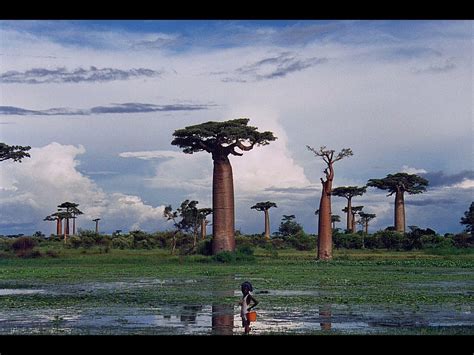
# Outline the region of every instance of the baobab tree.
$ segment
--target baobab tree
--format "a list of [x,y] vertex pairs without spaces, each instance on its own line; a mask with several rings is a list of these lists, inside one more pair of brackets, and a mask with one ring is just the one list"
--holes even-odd
[[[58,218],[51,215],[47,216],[42,220],[47,221],[57,221],[58,219]],[[56,230],[57,228],[57,234],[58,232],[58,225],[57,223]]]
[[208,215],[212,213],[212,209],[210,208],[201,208],[203,209],[198,209],[198,221],[200,222],[201,226],[201,240],[205,240],[206,236],[206,229],[207,225],[209,222],[206,218]]
[[370,221],[376,217],[376,214],[372,214],[363,212],[362,211],[358,213],[360,217],[359,224],[363,225],[364,227],[365,234],[368,234],[368,225]]
[[247,126],[249,119],[244,118],[220,122],[211,121],[177,130],[173,133],[174,138],[171,143],[183,149],[183,153],[190,154],[202,151],[206,151],[212,155],[213,163],[213,229],[212,252],[216,254],[223,251],[235,251],[235,223],[233,177],[229,155],[242,156],[243,154],[235,150],[248,151],[253,149],[255,145],[266,145],[275,140],[273,133],[268,131],[258,132],[257,127]]
[[[351,211],[351,226],[349,230],[348,229],[348,233],[355,233],[357,232],[356,227],[356,222],[357,222],[355,217],[357,213],[361,212],[363,208],[363,206],[352,206]],[[348,212],[348,210],[346,206],[345,208],[341,210],[347,214]]]
[[399,173],[395,174],[388,174],[384,179],[372,179],[368,180],[367,186],[375,187],[383,190],[387,190],[390,192],[387,197],[395,194],[394,223],[395,230],[401,233],[405,233],[405,214],[404,193],[413,194],[419,194],[425,192],[429,182],[425,179],[415,174]]
[[362,187],[354,186],[346,186],[344,187],[337,187],[332,190],[332,195],[334,196],[343,197],[347,199],[347,210],[346,215],[347,217],[346,230],[352,230],[352,198],[355,196],[360,196],[365,193],[367,188],[366,186]]
[[331,219],[333,231],[336,227],[335,226],[336,223],[341,221],[341,219],[339,215],[331,215]]
[[71,208],[70,211],[72,215],[73,223],[73,235],[77,234],[76,233],[76,226],[75,219],[76,219],[78,215],[82,215],[84,213],[77,208],[78,204],[76,204],[76,206]]
[[[69,226],[69,219],[73,218],[74,216],[74,211],[79,211],[81,215],[83,213],[76,208],[80,205],[79,204],[70,202],[65,202],[57,206],[58,207],[60,212],[65,212],[65,214],[63,214],[63,218],[66,219],[66,224],[64,230],[65,240],[66,242],[67,236],[68,236],[70,231]],[[73,222],[73,227],[75,227],[75,222]]]
[[331,216],[331,198],[332,184],[334,177],[334,171],[333,164],[345,157],[352,156],[353,154],[351,148],[343,148],[336,156],[334,150],[329,150],[324,146],[317,150],[307,145],[307,149],[313,152],[317,157],[321,157],[326,164],[326,167],[324,171],[326,180],[320,179],[322,184],[322,190],[319,208],[318,239],[318,259],[324,260],[328,260],[332,259],[332,239]]
[[11,159],[15,162],[19,162],[21,163],[22,158],[30,157],[30,153],[26,152],[32,148],[29,146],[20,146],[18,145],[14,146],[10,146],[2,142],[0,142],[0,161],[5,161]]
[[96,219],[91,220],[95,222],[95,232],[97,236],[99,233],[98,223],[101,219],[100,218],[96,218]]
[[270,230],[269,213],[269,209],[273,207],[277,208],[277,204],[269,201],[265,201],[267,202],[260,202],[251,207],[251,209],[255,209],[258,211],[264,211],[265,219],[265,232],[264,236],[267,241],[270,240]]

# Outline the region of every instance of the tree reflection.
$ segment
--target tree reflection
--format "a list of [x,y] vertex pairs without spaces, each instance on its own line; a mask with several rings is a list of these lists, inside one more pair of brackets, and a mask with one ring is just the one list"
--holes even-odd
[[331,325],[332,327],[331,320],[332,314],[331,310],[331,306],[330,304],[320,305],[319,309],[320,325],[322,330],[331,330]]

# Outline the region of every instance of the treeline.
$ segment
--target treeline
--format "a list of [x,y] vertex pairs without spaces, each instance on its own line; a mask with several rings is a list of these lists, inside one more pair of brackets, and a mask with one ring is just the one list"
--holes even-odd
[[[24,236],[16,238],[0,237],[0,257],[7,257],[16,256],[24,258],[31,258],[45,256],[53,257],[58,256],[58,249],[68,248],[77,249],[81,248],[85,250],[92,248],[99,248],[100,252],[107,253],[112,249],[153,249],[158,248],[167,250],[171,253],[174,247],[180,255],[212,255],[211,235],[196,243],[192,233],[178,233],[171,231],[149,233],[138,230],[127,233],[100,234],[87,230],[80,230],[78,235],[70,237],[67,245],[62,244],[62,236],[53,235],[48,238],[41,236]],[[404,234],[391,230],[382,230],[372,234],[366,234],[361,231],[352,234],[342,233],[338,230],[334,232],[333,237],[334,249],[379,249],[403,251],[427,249],[470,248],[474,247],[474,237],[468,233],[451,234],[441,235],[430,229],[423,229],[416,227],[410,227],[411,231]],[[316,248],[318,236],[313,234],[307,234],[301,229],[292,234],[276,234],[268,240],[262,234],[242,235],[237,230],[236,235],[237,258],[239,252],[248,255],[253,254],[253,249],[257,247],[273,250],[294,249],[304,251],[310,251]],[[37,247],[52,248],[41,253]]]

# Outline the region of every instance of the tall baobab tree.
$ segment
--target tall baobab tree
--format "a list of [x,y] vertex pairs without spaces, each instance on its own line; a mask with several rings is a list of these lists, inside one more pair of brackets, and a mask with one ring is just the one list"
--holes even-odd
[[76,225],[75,221],[78,215],[82,215],[84,213],[77,208],[78,204],[76,204],[77,206],[71,208],[70,211],[72,215],[73,223],[73,235],[77,234],[76,233]]
[[307,149],[313,152],[317,157],[321,157],[326,164],[326,167],[324,171],[326,180],[320,179],[322,184],[322,190],[319,208],[318,239],[318,259],[324,260],[328,260],[332,259],[332,239],[331,216],[331,198],[332,184],[334,177],[333,163],[347,157],[353,155],[351,148],[343,148],[336,156],[334,150],[329,150],[324,146],[317,150],[307,145]]
[[363,225],[364,227],[365,234],[368,234],[368,225],[370,221],[376,217],[376,214],[372,214],[363,212],[362,211],[358,213],[360,217],[359,224]]
[[251,209],[255,209],[258,211],[264,211],[265,219],[265,232],[264,236],[267,241],[270,240],[270,230],[269,213],[269,209],[273,207],[277,207],[276,203],[268,201],[264,202],[260,202],[251,207]]
[[171,143],[183,149],[184,153],[191,154],[202,151],[206,151],[212,155],[213,163],[213,233],[212,250],[214,254],[224,251],[235,251],[235,223],[233,177],[229,155],[242,156],[243,154],[235,150],[248,151],[253,149],[255,145],[266,145],[275,140],[273,133],[268,131],[258,132],[257,127],[247,126],[249,119],[244,118],[220,122],[211,121],[177,130],[173,133],[174,138]]
[[383,190],[387,190],[390,192],[387,197],[395,194],[394,223],[395,230],[401,233],[405,233],[405,212],[404,193],[413,194],[419,194],[425,192],[429,182],[425,179],[415,174],[399,173],[395,174],[388,174],[384,179],[371,179],[368,181],[367,186],[375,187]]
[[98,235],[99,233],[98,223],[101,219],[100,218],[96,218],[96,219],[91,220],[95,222],[95,234]]
[[355,196],[360,196],[365,193],[367,188],[366,186],[362,187],[354,186],[347,186],[343,187],[337,187],[332,190],[332,195],[334,196],[343,197],[347,199],[347,211],[346,215],[347,217],[346,230],[351,230],[353,225],[352,220],[352,198]]
[[29,146],[20,146],[18,145],[14,146],[10,146],[2,142],[0,142],[0,161],[5,161],[11,159],[15,162],[20,162],[21,164],[21,160],[26,157],[30,157],[30,153],[26,152],[32,148]]

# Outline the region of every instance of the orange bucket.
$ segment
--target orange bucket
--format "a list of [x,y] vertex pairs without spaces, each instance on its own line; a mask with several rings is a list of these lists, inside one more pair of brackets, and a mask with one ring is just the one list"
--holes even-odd
[[251,311],[247,313],[247,317],[248,321],[253,322],[255,322],[257,318],[257,314],[256,311]]

